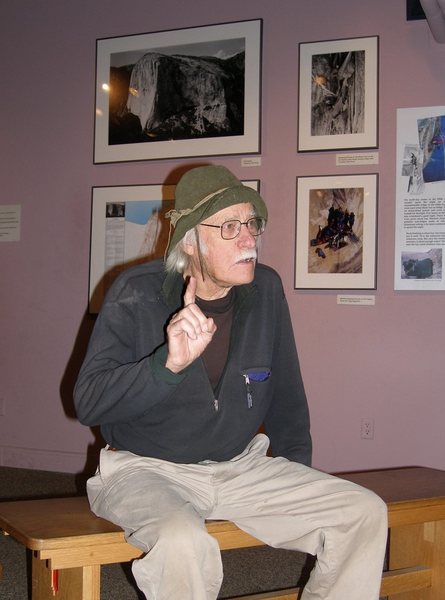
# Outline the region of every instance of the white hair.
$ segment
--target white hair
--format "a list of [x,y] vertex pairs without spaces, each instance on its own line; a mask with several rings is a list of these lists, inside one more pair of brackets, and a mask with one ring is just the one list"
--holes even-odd
[[190,263],[191,257],[185,250],[185,244],[196,243],[197,239],[196,232],[196,228],[192,228],[186,232],[184,236],[176,245],[166,258],[165,267],[167,272],[173,272],[184,273],[188,268]]

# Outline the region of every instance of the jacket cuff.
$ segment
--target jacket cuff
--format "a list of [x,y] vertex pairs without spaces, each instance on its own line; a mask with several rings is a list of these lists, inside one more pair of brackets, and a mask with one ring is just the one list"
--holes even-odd
[[165,367],[168,349],[166,344],[157,349],[149,358],[151,367],[155,378],[168,384],[178,384],[186,377],[187,369],[184,370],[176,374]]

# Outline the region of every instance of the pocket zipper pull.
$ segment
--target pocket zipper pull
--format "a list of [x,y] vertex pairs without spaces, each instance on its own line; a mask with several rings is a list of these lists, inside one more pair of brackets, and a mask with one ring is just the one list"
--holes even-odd
[[253,402],[253,397],[251,391],[250,384],[250,380],[248,374],[243,374],[243,376],[245,380],[247,395],[247,405],[249,409],[252,408]]

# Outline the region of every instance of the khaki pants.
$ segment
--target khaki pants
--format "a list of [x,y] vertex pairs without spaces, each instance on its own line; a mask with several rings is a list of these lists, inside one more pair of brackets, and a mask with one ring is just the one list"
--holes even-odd
[[180,464],[135,455],[128,452],[102,450],[98,472],[88,483],[88,495],[93,512],[123,527],[128,542],[147,552],[144,557],[133,562],[133,572],[138,586],[149,600],[216,600],[222,581],[222,567],[218,543],[207,533],[204,523],[205,519],[231,520],[239,527],[271,546],[310,553],[318,557],[301,600],[378,600],[387,537],[387,511],[385,503],[372,492],[346,481],[279,457],[273,458],[266,456],[269,440],[264,434],[258,434],[243,453],[229,461],[220,463]]

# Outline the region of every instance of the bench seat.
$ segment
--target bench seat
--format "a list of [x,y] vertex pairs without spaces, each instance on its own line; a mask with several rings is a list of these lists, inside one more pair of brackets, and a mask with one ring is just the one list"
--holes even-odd
[[[100,565],[125,562],[141,556],[141,551],[126,542],[122,530],[113,524],[94,515],[90,510],[87,497],[68,497],[39,500],[26,500],[0,503],[0,528],[33,551],[32,600],[100,600]],[[338,474],[342,477],[374,491],[388,504],[389,542],[388,569],[382,575],[381,595],[400,600],[419,600],[418,590],[425,590],[422,600],[443,600],[445,587],[445,471],[419,467]],[[229,521],[207,521],[206,526],[210,534],[216,538],[222,551],[264,545]],[[298,588],[242,596],[244,600],[297,600]]]

